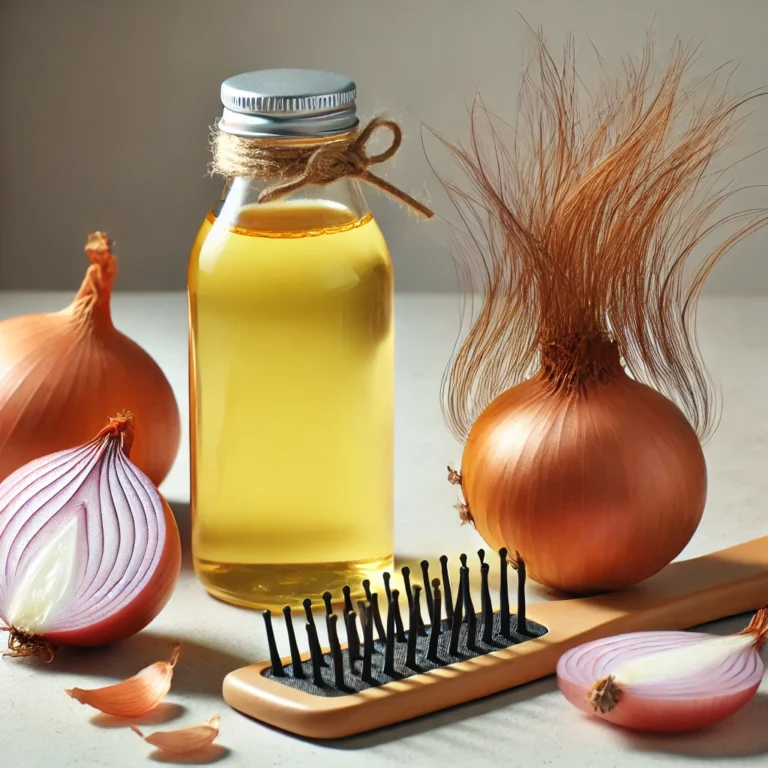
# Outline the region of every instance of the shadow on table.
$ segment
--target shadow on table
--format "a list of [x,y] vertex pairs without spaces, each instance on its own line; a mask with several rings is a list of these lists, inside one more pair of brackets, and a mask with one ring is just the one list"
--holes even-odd
[[191,549],[191,510],[189,502],[175,501],[169,499],[168,502],[174,514],[179,530],[182,547],[182,570],[192,572],[193,568]]
[[227,757],[231,754],[231,750],[223,746],[217,744],[213,744],[189,754],[181,754],[177,755],[157,750],[150,754],[150,760],[160,763],[179,765],[205,765],[219,762]]
[[246,659],[222,648],[202,643],[187,637],[175,637],[144,631],[121,643],[103,648],[80,649],[60,647],[57,651],[54,660],[49,664],[31,658],[20,663],[35,664],[40,673],[109,677],[124,679],[132,676],[148,665],[170,657],[174,643],[182,643],[182,653],[176,668],[173,680],[173,691],[191,694],[220,697],[222,680],[229,672],[251,663],[253,659]]
[[[643,734],[617,728],[596,718],[582,715],[584,728],[607,729],[621,735],[628,749],[638,752],[676,755],[698,759],[716,761],[728,758],[754,756],[768,754],[768,694],[758,693],[750,704],[731,718],[710,729],[688,734]],[[364,734],[331,741],[308,739],[301,740],[331,750],[362,750],[403,739],[435,729],[445,728],[440,738],[448,742],[455,740],[457,749],[461,747],[462,730],[448,728],[469,719],[557,690],[556,678],[548,678],[472,702]],[[594,738],[599,739],[599,731],[595,731]]]
[[[661,754],[672,754],[704,760],[722,760],[728,758],[753,756],[768,754],[768,694],[759,692],[746,707],[732,717],[709,729],[687,734],[646,734],[623,732],[626,745],[634,751]],[[591,718],[599,728],[613,728],[608,724]]]
[[186,708],[178,704],[163,701],[149,712],[139,717],[126,718],[104,713],[97,713],[91,717],[90,722],[97,727],[106,729],[117,728],[123,728],[133,726],[151,726],[164,724],[179,718],[186,712]]

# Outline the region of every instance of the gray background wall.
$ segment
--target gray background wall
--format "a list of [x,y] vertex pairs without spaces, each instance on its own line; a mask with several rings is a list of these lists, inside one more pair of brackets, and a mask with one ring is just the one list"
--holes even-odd
[[[587,84],[595,73],[591,41],[613,65],[623,53],[640,53],[648,26],[655,25],[658,55],[663,56],[675,34],[706,38],[698,68],[702,73],[728,60],[744,57],[732,83],[742,91],[768,84],[768,2],[757,0],[334,0],[0,0],[0,288],[75,288],[84,273],[84,236],[95,228],[108,231],[118,244],[121,289],[184,289],[188,247],[220,184],[207,176],[207,129],[219,111],[218,88],[222,79],[241,70],[286,66],[326,68],[347,73],[358,82],[363,115],[385,109],[405,125],[407,144],[387,171],[387,178],[435,204],[440,213],[450,217],[450,210],[425,160],[420,135],[422,121],[458,140],[468,136],[467,105],[478,88],[488,105],[503,116],[512,116],[518,76],[525,62],[523,17],[534,26],[542,24],[555,51],[560,48],[568,31],[573,31]],[[423,224],[373,191],[368,196],[391,244],[400,289],[449,290],[455,283],[442,222]],[[712,276],[708,289],[725,293],[768,292],[768,230],[738,248]],[[741,183],[768,183],[768,153],[762,153],[740,168]],[[768,113],[764,106],[750,120],[748,132],[767,143]],[[768,190],[756,190],[741,200],[746,205],[768,206]]]

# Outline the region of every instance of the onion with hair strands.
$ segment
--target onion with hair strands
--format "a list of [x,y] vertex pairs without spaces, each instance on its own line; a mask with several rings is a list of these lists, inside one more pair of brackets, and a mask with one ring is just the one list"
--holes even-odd
[[[467,181],[464,185],[441,178],[464,223],[457,263],[468,297],[480,291],[484,298],[442,382],[444,417],[454,436],[465,444],[460,472],[451,471],[448,478],[462,487],[461,514],[493,548],[519,553],[534,580],[563,592],[581,594],[620,589],[651,577],[680,553],[695,532],[705,505],[708,477],[701,444],[717,422],[716,398],[698,350],[695,329],[697,300],[706,277],[725,252],[768,222],[764,209],[723,214],[723,207],[739,191],[726,187],[716,162],[743,120],[740,109],[759,94],[731,96],[726,74],[718,70],[703,78],[688,77],[697,51],[676,42],[661,73],[654,78],[650,43],[640,62],[627,61],[617,74],[602,70],[600,89],[588,98],[576,73],[574,45],[568,42],[562,62],[555,61],[538,35],[536,66],[524,74],[515,126],[504,126],[477,101],[472,110],[472,136],[468,148],[442,140]],[[513,135],[508,142],[501,135],[508,127]]]

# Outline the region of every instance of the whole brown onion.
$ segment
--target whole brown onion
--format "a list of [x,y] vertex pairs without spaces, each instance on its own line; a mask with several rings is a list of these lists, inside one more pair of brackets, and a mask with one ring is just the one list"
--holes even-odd
[[91,265],[73,302],[62,311],[21,316],[0,322],[0,480],[33,459],[85,443],[102,428],[105,414],[128,410],[136,416],[136,432],[131,456],[133,462],[158,486],[166,476],[176,457],[180,442],[180,415],[171,386],[159,366],[143,348],[116,329],[111,319],[110,302],[117,266],[108,237],[98,231],[89,237],[86,248]]
[[572,593],[586,593],[623,588],[651,576],[670,562],[687,544],[700,522],[706,500],[707,474],[703,453],[695,432],[678,406],[651,388],[626,376],[614,347],[612,364],[603,381],[592,381],[569,394],[553,393],[545,375],[537,376],[499,395],[478,418],[470,433],[462,458],[462,486],[476,529],[491,547],[520,552],[533,579],[545,585]]

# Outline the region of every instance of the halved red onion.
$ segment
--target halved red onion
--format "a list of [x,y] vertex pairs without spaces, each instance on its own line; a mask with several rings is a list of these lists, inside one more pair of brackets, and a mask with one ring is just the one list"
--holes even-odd
[[12,630],[11,643],[17,649],[34,648],[38,642],[92,647],[116,642],[138,632],[154,618],[168,601],[179,575],[181,555],[179,534],[171,509],[150,480],[128,458],[133,435],[133,417],[128,413],[113,419],[93,440],[82,446],[45,456],[20,468],[0,484],[0,616]]
[[638,730],[658,732],[680,732],[705,728],[728,717],[744,706],[755,694],[765,672],[759,652],[768,635],[768,612],[764,609],[757,613],[747,629],[738,634],[724,637],[692,632],[639,632],[609,637],[584,644],[564,653],[557,665],[558,685],[565,696],[577,708],[615,724]]

